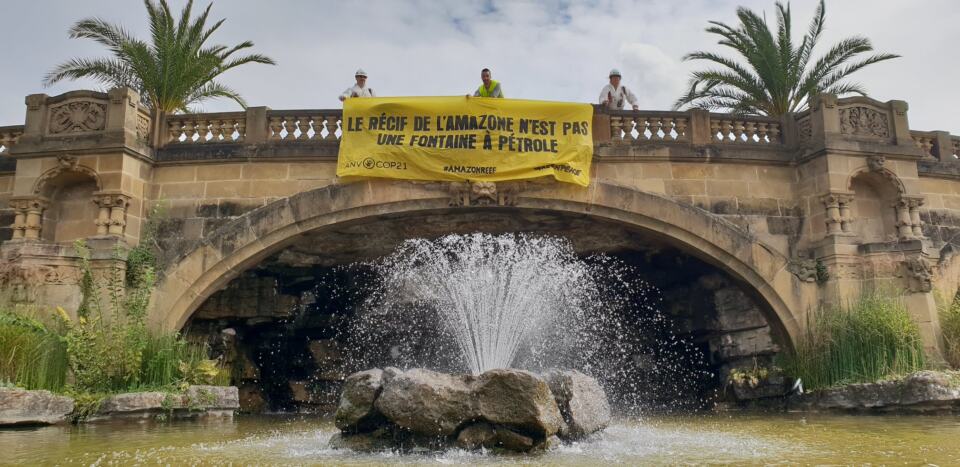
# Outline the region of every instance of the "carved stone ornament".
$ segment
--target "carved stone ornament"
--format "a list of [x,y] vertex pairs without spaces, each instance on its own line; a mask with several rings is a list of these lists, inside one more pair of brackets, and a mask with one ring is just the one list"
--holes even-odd
[[106,120],[106,106],[100,103],[88,101],[74,101],[50,107],[50,118],[48,132],[52,134],[97,131],[105,129]]
[[147,141],[149,136],[150,130],[150,119],[143,115],[137,115],[137,121],[136,132],[138,140]]
[[871,156],[867,158],[867,165],[868,169],[872,172],[877,172],[881,171],[884,167],[885,163],[885,156]]
[[807,282],[815,282],[817,279],[816,261],[812,259],[799,258],[797,259],[791,259],[787,266],[787,270],[796,276],[800,281]]
[[797,129],[800,141],[806,142],[812,139],[812,129],[811,118],[807,117],[797,121]]
[[518,183],[501,183],[477,181],[479,182],[451,182],[448,191],[450,195],[450,206],[511,206],[516,204],[516,196],[522,189],[522,185]]
[[932,268],[928,261],[922,257],[917,257],[906,260],[903,264],[904,276],[907,281],[907,287],[909,291],[916,293],[923,293],[932,291],[932,283],[933,273]]
[[889,138],[890,132],[888,118],[887,114],[868,107],[858,106],[839,109],[841,133],[858,136],[865,136],[883,138]]

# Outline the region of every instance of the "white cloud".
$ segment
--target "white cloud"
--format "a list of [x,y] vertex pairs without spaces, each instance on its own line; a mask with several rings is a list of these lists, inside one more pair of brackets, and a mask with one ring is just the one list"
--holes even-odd
[[[668,109],[685,86],[688,72],[697,65],[679,61],[684,54],[697,49],[719,50],[714,37],[704,32],[708,19],[734,23],[737,4],[765,11],[772,21],[773,0],[688,0],[676,2],[628,0],[554,1],[544,2],[492,0],[477,2],[430,0],[368,0],[364,2],[217,0],[211,16],[228,20],[213,39],[226,45],[249,39],[256,43],[256,50],[277,59],[278,67],[251,65],[224,75],[223,82],[239,90],[251,105],[265,105],[275,108],[338,108],[337,94],[351,83],[354,70],[362,66],[370,75],[370,83],[381,95],[459,95],[476,88],[480,68],[491,67],[509,97],[593,102],[610,68],[618,67],[625,73],[624,83],[636,89],[644,109]],[[911,126],[920,129],[946,129],[960,134],[960,117],[953,107],[960,99],[960,89],[952,83],[960,72],[960,64],[950,53],[956,42],[955,24],[960,24],[960,4],[950,0],[933,0],[899,3],[864,0],[829,0],[824,45],[854,33],[870,36],[878,50],[903,54],[904,58],[865,69],[854,76],[879,100],[900,99],[909,102]],[[122,24],[144,38],[146,25],[142,3],[132,0],[102,0],[95,2],[49,0],[41,2],[10,2],[4,5],[4,18],[18,18],[0,27],[0,42],[6,45],[0,73],[0,125],[22,123],[25,95],[38,92],[54,94],[82,87],[93,87],[92,83],[64,83],[45,90],[39,85],[44,72],[69,57],[102,55],[103,49],[90,41],[68,39],[65,32],[74,21],[93,14]],[[812,0],[792,1],[797,36],[803,32],[817,2]],[[205,111],[235,109],[233,103],[223,101],[207,103]],[[184,1],[170,0],[178,10]]]

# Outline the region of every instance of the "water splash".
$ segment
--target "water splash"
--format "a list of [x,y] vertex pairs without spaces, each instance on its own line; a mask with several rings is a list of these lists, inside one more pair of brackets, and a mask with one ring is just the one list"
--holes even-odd
[[392,254],[374,262],[350,265],[350,285],[324,294],[353,298],[338,335],[350,357],[346,373],[374,367],[424,367],[439,371],[479,373],[491,368],[513,367],[539,372],[549,368],[576,369],[598,378],[618,412],[634,412],[647,408],[671,411],[702,407],[711,396],[702,392],[712,375],[700,349],[676,333],[676,320],[660,312],[660,292],[643,280],[643,271],[610,255],[579,256],[566,238],[518,234],[449,235],[435,240],[411,239],[400,245]]
[[437,309],[445,326],[454,336],[471,372],[478,374],[491,369],[512,367],[522,346],[534,338],[539,332],[552,327],[559,316],[582,313],[585,298],[591,296],[592,278],[589,269],[577,257],[569,243],[551,237],[472,235],[452,235],[433,240],[416,239],[407,241],[379,265],[387,288],[397,293],[393,298]]

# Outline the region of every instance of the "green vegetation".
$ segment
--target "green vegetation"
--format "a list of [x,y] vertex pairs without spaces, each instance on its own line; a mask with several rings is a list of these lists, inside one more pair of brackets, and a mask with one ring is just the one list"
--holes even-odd
[[939,312],[940,316],[940,324],[944,347],[944,355],[949,365],[955,369],[960,369],[960,294],[959,292],[948,304],[942,300],[938,301]]
[[925,368],[926,362],[918,326],[911,319],[902,301],[896,297],[875,293],[863,297],[858,301],[847,306],[821,309],[814,314],[806,332],[796,344],[796,350],[781,357],[779,366],[789,375],[801,378],[808,389],[824,388],[858,382],[869,382],[906,374]]
[[79,421],[96,412],[104,398],[114,393],[144,391],[181,391],[194,384],[229,385],[229,372],[221,368],[218,361],[208,359],[209,348],[205,343],[190,343],[176,333],[152,333],[146,328],[145,319],[154,283],[152,253],[145,248],[136,261],[127,260],[127,278],[123,277],[122,270],[115,268],[102,279],[95,279],[90,264],[90,253],[85,244],[80,241],[75,244],[80,257],[82,299],[75,320],[62,308],[57,307],[56,324],[51,325],[16,313],[0,311],[0,387],[14,386],[29,389],[45,389],[69,395],[77,401],[73,420]]
[[68,365],[66,348],[59,334],[51,331],[41,322],[19,315],[0,311],[0,383],[4,386],[15,386],[27,389],[41,389],[60,392],[65,386]]
[[685,106],[738,113],[776,117],[789,112],[799,112],[808,108],[810,97],[822,92],[840,95],[849,94],[867,95],[862,85],[845,81],[853,73],[869,65],[898,57],[894,54],[878,53],[858,60],[859,55],[873,51],[872,43],[866,37],[854,36],[841,40],[815,62],[811,63],[814,51],[825,25],[825,3],[821,0],[806,34],[797,45],[792,40],[792,20],[789,4],[776,3],[777,28],[772,32],[764,16],[744,7],[736,9],[740,23],[736,28],[714,20],[706,31],[721,37],[719,44],[733,49],[740,57],[730,58],[712,52],[698,51],[685,55],[684,60],[704,60],[716,67],[692,73],[688,92],[675,102],[674,108]]
[[91,39],[106,47],[113,56],[109,58],[74,58],[57,66],[45,78],[45,84],[49,85],[65,79],[93,78],[110,87],[128,86],[139,91],[145,105],[157,112],[170,113],[188,110],[188,106],[213,98],[229,98],[245,107],[245,103],[238,93],[214,80],[222,73],[248,63],[275,64],[271,58],[258,54],[236,56],[237,52],[253,47],[252,41],[245,41],[232,47],[208,44],[208,39],[225,22],[221,19],[208,26],[207,22],[212,4],[207,6],[197,18],[191,18],[192,0],[188,1],[178,18],[174,18],[166,1],[160,0],[159,4],[146,0],[145,4],[148,16],[151,38],[150,42],[137,39],[121,26],[108,23],[99,18],[87,18],[76,23],[70,30],[70,37]]

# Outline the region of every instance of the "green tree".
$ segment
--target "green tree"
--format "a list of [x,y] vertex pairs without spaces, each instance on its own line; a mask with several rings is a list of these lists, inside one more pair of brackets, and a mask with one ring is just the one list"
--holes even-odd
[[110,87],[128,86],[139,91],[145,104],[156,112],[169,113],[189,111],[188,106],[213,98],[228,98],[245,107],[245,102],[236,91],[214,80],[227,70],[249,63],[275,64],[271,58],[258,54],[240,55],[236,54],[253,46],[252,41],[245,41],[232,47],[206,44],[209,38],[224,23],[222,19],[208,27],[207,22],[212,3],[195,19],[191,18],[192,0],[188,1],[178,20],[174,18],[165,0],[160,0],[158,5],[150,0],[145,0],[151,34],[151,43],[135,38],[121,26],[111,24],[99,18],[90,18],[79,21],[70,30],[70,37],[91,39],[105,46],[113,56],[108,58],[73,58],[59,65],[46,75],[44,83],[49,85],[65,79],[93,78]]
[[687,54],[683,60],[703,60],[713,63],[713,68],[692,72],[688,92],[675,102],[674,108],[678,109],[685,106],[775,117],[790,112],[806,110],[811,96],[823,92],[840,95],[849,94],[867,95],[865,89],[859,84],[845,81],[851,74],[871,64],[899,57],[893,54],[879,53],[862,58],[863,54],[873,51],[872,43],[863,36],[849,37],[834,44],[828,52],[812,63],[813,52],[824,29],[825,3],[821,0],[805,35],[797,46],[792,42],[790,5],[776,2],[777,22],[776,32],[769,29],[766,19],[748,8],[740,7],[736,12],[740,22],[738,28],[713,20],[705,31],[721,37],[718,44],[731,48],[740,55],[740,60],[726,57],[716,53],[700,51]]

